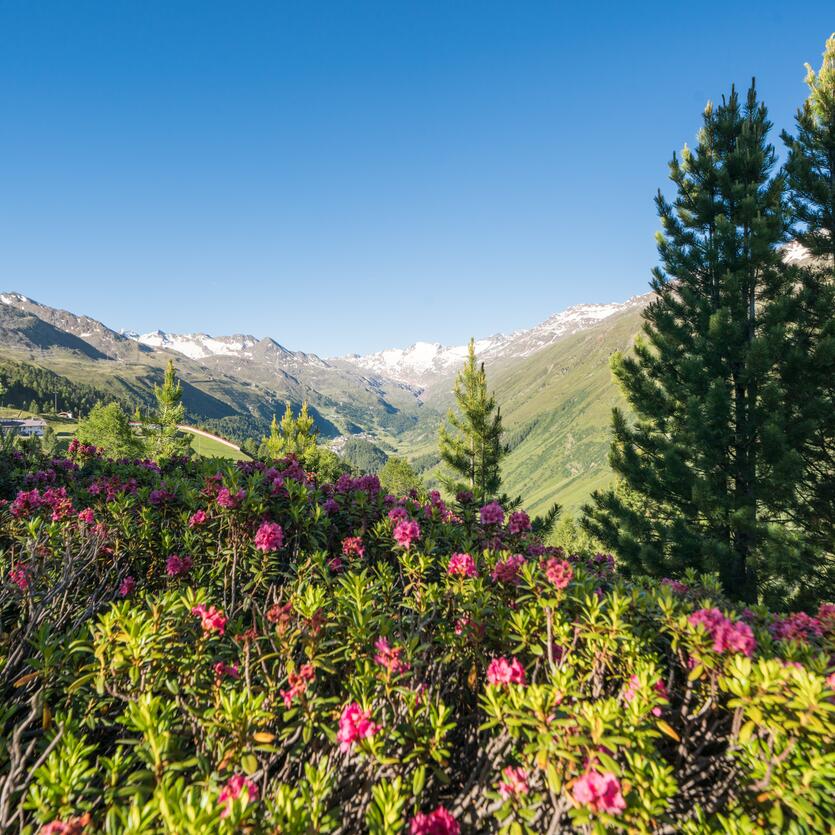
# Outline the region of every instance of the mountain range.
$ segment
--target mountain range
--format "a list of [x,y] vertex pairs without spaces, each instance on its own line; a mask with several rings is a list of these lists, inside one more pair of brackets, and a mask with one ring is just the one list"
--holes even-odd
[[[423,342],[370,354],[328,358],[287,348],[271,338],[241,334],[229,335],[119,332],[92,318],[43,305],[17,292],[0,293],[0,357],[42,367],[126,400],[147,405],[169,359],[174,359],[190,418],[236,438],[261,436],[286,400],[296,405],[306,399],[325,439],[360,435],[390,454],[396,452],[413,460],[430,484],[437,478],[437,428],[452,400],[452,380],[466,358],[467,344],[452,346]],[[487,367],[489,383],[501,405],[510,449],[504,468],[505,489],[523,496],[530,510],[542,510],[556,499],[572,511],[595,489],[611,479],[606,461],[611,406],[621,401],[608,369],[611,352],[628,349],[641,325],[641,312],[652,296],[648,294],[621,303],[576,305],[552,315],[533,327],[474,340],[477,354]]]

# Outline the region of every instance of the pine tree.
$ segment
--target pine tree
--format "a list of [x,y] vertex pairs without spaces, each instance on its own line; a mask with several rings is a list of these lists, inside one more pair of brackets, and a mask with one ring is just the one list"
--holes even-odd
[[185,408],[182,403],[182,387],[176,376],[173,360],[169,360],[164,376],[163,385],[154,385],[154,394],[157,402],[149,439],[149,449],[152,456],[157,460],[190,455],[191,450],[190,439],[179,430],[179,425],[183,423],[185,418]]
[[769,546],[772,499],[797,472],[778,412],[784,395],[775,369],[779,367],[784,325],[776,315],[761,316],[764,306],[783,311],[789,283],[779,254],[786,223],[783,180],[772,176],[776,154],[767,141],[770,123],[752,85],[743,105],[735,91],[717,107],[707,106],[696,148],[673,157],[669,174],[678,191],[671,206],[659,192],[656,202],[663,230],[657,237],[662,268],[655,268],[651,284],[658,298],[645,309],[644,337],[637,342],[634,356],[615,355],[613,369],[637,418],[633,424],[618,408],[613,413],[613,443],[609,460],[621,483],[620,489],[594,493],[592,505],[585,506],[584,528],[612,548],[633,572],[675,576],[688,567],[719,572],[726,592],[748,601],[756,599],[758,588],[774,578],[757,575]]
[[439,450],[442,462],[449,472],[442,482],[446,489],[453,493],[463,490],[470,490],[478,501],[485,502],[497,496],[501,483],[500,465],[507,448],[502,443],[502,422],[500,410],[493,395],[488,394],[484,364],[477,362],[473,338],[468,346],[468,357],[463,368],[456,377],[454,393],[459,413],[450,410],[447,417],[448,426],[442,426],[439,435]]
[[794,266],[795,306],[793,313],[794,327],[789,330],[783,379],[787,394],[785,405],[788,422],[800,437],[796,444],[803,461],[803,474],[796,484],[796,494],[787,497],[787,511],[791,519],[829,559],[811,566],[820,585],[831,584],[835,549],[835,39],[834,35],[827,40],[821,69],[817,74],[807,64],[809,96],[796,115],[796,136],[782,134],[789,151],[785,170],[796,239],[808,250],[808,256]]
[[318,430],[316,430],[313,417],[309,415],[308,405],[305,400],[301,406],[298,416],[294,417],[291,405],[288,401],[280,424],[274,415],[271,425],[270,435],[263,439],[262,446],[265,457],[273,459],[279,459],[293,454],[301,461],[316,448],[318,441]]

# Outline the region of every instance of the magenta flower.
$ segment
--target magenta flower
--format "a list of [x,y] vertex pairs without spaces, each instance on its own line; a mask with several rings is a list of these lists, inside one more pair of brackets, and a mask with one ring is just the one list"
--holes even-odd
[[398,544],[405,549],[409,549],[414,541],[420,538],[421,534],[421,530],[417,522],[412,520],[402,520],[395,525],[393,533],[393,537]]
[[388,513],[388,518],[395,523],[401,521],[410,519],[407,511],[404,507],[398,506],[391,509]]
[[251,780],[242,774],[234,774],[227,782],[219,794],[218,799],[218,804],[225,806],[220,817],[226,817],[231,813],[233,801],[243,796],[244,798],[244,805],[257,800],[259,793],[257,785]]
[[821,621],[803,612],[796,612],[779,619],[770,627],[770,631],[775,638],[783,640],[793,640],[804,643],[812,637],[820,638],[823,634],[823,625]]
[[573,577],[573,570],[569,562],[553,557],[549,557],[543,564],[544,570],[547,578],[556,589],[563,590],[568,586]]
[[602,812],[614,815],[621,813],[626,806],[618,779],[611,773],[601,773],[593,771],[588,771],[575,781],[573,789],[573,797],[576,803],[588,806],[596,813]]
[[480,519],[482,525],[501,525],[504,521],[504,512],[501,506],[496,502],[491,502],[482,507],[480,511]]
[[246,494],[242,488],[233,494],[227,487],[221,487],[216,496],[216,501],[219,506],[226,509],[236,509],[245,498]]
[[682,582],[674,579],[666,578],[662,578],[661,584],[670,588],[674,592],[678,594],[685,594],[688,590],[688,586]]
[[129,596],[134,590],[136,586],[136,580],[131,576],[126,576],[121,582],[119,588],[119,595],[124,598]]
[[358,703],[352,702],[344,707],[341,714],[337,736],[342,751],[349,751],[355,742],[371,737],[382,728],[371,720],[371,710],[363,711]]
[[521,510],[511,513],[508,522],[508,529],[511,534],[520,534],[531,530],[531,522],[528,514],[524,511]]
[[499,791],[505,797],[528,794],[529,788],[526,770],[520,767],[509,766],[503,769],[502,774],[503,779],[499,784]]
[[351,536],[343,539],[341,546],[342,554],[347,557],[355,556],[361,558],[365,555],[365,547],[361,538],[356,536]]
[[94,512],[92,508],[88,508],[81,510],[78,514],[78,520],[86,524],[91,525],[95,523],[95,517]]
[[206,607],[203,603],[192,608],[191,614],[201,619],[201,626],[206,635],[214,631],[223,636],[227,620],[226,616],[214,606]]
[[193,528],[201,525],[206,522],[208,517],[206,513],[203,509],[200,509],[190,516],[188,523],[190,528]]
[[288,674],[289,689],[279,691],[286,708],[290,708],[295,698],[303,694],[307,689],[308,683],[315,679],[315,672],[312,664],[306,663],[299,669],[298,673],[292,672]]
[[254,540],[256,549],[265,553],[274,552],[280,549],[283,544],[283,529],[279,524],[267,521],[262,522],[255,535]]
[[473,557],[468,553],[454,553],[451,557],[448,566],[448,575],[472,578],[479,576]]
[[219,679],[225,676],[235,679],[239,679],[239,669],[237,664],[227,665],[225,662],[219,661],[214,664],[213,668],[216,678]]
[[519,571],[526,561],[524,556],[520,554],[515,554],[502,561],[498,562],[491,573],[491,577],[494,582],[512,584],[518,583],[519,579]]
[[172,554],[167,558],[166,565],[166,572],[169,576],[176,577],[181,576],[188,573],[193,564],[192,560],[190,556],[181,556],[176,554]]
[[9,579],[18,587],[21,592],[28,590],[30,583],[29,572],[27,566],[17,566],[9,570]]
[[756,648],[756,642],[751,629],[749,625],[741,621],[734,623],[724,616],[720,610],[714,608],[710,609],[700,609],[689,616],[688,621],[693,626],[701,625],[713,639],[713,648],[716,653],[733,652],[739,652],[750,657]]
[[388,673],[394,675],[406,672],[410,669],[410,664],[402,659],[403,647],[391,647],[385,637],[380,637],[375,643],[375,648],[377,652],[374,657],[374,661],[388,671]]
[[439,805],[434,811],[427,813],[418,813],[410,822],[410,835],[460,835],[460,826],[454,818],[444,807]]
[[524,668],[517,658],[508,659],[505,657],[500,657],[492,659],[486,671],[488,683],[495,686],[505,686],[511,684],[517,684],[524,685],[526,682],[526,676]]

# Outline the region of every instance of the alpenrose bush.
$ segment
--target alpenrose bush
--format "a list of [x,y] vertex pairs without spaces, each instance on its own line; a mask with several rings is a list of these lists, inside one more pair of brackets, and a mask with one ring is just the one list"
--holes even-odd
[[525,513],[474,505],[466,493],[451,507],[438,496],[386,497],[373,476],[320,485],[291,458],[271,467],[247,462],[219,472],[208,462],[107,462],[92,448],[74,446],[69,460],[10,459],[15,488],[0,508],[2,591],[0,653],[0,828],[44,833],[571,832],[825,832],[834,818],[835,606],[781,616],[759,608],[741,611],[722,598],[711,577],[626,583],[610,558],[575,559],[536,541]]

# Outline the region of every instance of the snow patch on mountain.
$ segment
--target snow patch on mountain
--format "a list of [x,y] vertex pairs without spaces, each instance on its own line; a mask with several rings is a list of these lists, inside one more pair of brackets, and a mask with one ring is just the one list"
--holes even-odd
[[166,349],[175,351],[196,360],[212,356],[224,355],[231,356],[249,356],[252,349],[259,343],[254,336],[238,334],[226,337],[213,337],[204,333],[182,334],[171,334],[158,330],[146,334],[138,335],[131,333],[124,334],[149,347]]
[[[628,308],[647,304],[648,296],[638,296],[621,303],[575,305],[553,315],[535,327],[475,340],[475,350],[480,360],[491,360],[527,357],[564,337],[593,326],[605,319]],[[367,355],[351,355],[340,359],[370,372],[400,382],[415,386],[425,386],[436,380],[449,376],[460,368],[467,356],[467,345],[450,346],[429,342],[418,342],[406,348],[385,350]]]

